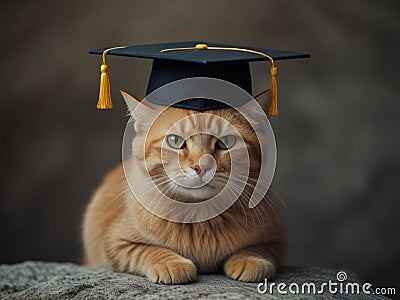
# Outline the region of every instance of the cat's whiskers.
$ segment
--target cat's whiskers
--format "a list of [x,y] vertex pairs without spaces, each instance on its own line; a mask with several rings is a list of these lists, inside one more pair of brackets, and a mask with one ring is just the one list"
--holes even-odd
[[[240,183],[244,183],[247,186],[251,188],[251,192],[250,192],[245,189],[244,188],[244,193],[246,200],[250,202],[254,192],[257,192],[254,190],[254,186],[246,181],[243,181],[239,179],[237,179]],[[259,206],[257,206],[253,208],[249,211],[256,213],[262,220],[265,225],[264,217],[259,208]],[[274,208],[271,203],[269,203],[267,199],[266,199],[267,195],[265,195],[260,192],[259,193],[262,197],[262,199],[266,200],[267,203],[274,211]]]
[[[160,201],[163,197],[167,197],[175,200],[177,195],[178,195],[180,187],[176,185],[172,186],[168,185],[158,191],[160,191],[156,197],[151,200],[153,202],[157,201],[154,207],[156,210],[161,203],[161,202],[165,202],[163,207],[161,207],[161,211],[164,211],[165,207],[168,203],[168,201]],[[150,221],[150,228],[151,228],[155,214],[153,212]],[[169,183],[170,179],[168,179]]]
[[[243,211],[243,212],[245,216],[246,228],[248,225],[248,220],[246,210],[242,202],[241,201],[235,201],[233,205],[234,207],[236,203],[237,202],[239,202]],[[226,187],[233,191],[235,188],[235,187],[228,185]],[[253,220],[253,223],[255,223],[254,217],[250,214]],[[241,195],[238,195],[238,199],[240,196]]]
[[[254,218],[253,215],[255,215],[260,223],[261,223],[266,227],[264,218],[257,208],[253,208],[253,209],[248,208],[249,211],[251,216]],[[245,189],[243,189],[241,197],[239,201],[242,202],[243,200],[246,204],[247,206],[250,201],[252,194],[253,193],[251,193]]]
[[276,187],[276,184],[273,185],[275,186],[271,186],[270,191],[271,189],[271,193],[272,193],[276,196],[275,198],[279,200],[279,201],[287,211],[288,208],[286,204],[280,194],[275,190],[280,189]]
[[[105,207],[109,207],[118,197],[127,192],[130,190],[129,185],[128,187],[124,189],[117,194],[109,201],[107,203]],[[118,182],[122,181],[127,179],[125,178],[127,177],[123,176],[118,180]]]
[[150,176],[144,179],[144,184],[146,185],[150,185],[152,184],[156,186],[159,185],[161,185],[169,181],[171,179],[167,176],[163,175],[158,175],[160,176]]
[[[232,180],[235,180],[250,187],[252,189],[252,193],[251,193],[248,191],[244,189],[243,191],[243,195],[245,199],[245,200],[250,202],[252,194],[253,193],[256,192],[256,190],[254,190],[254,186],[250,184],[246,181],[242,180],[238,178],[232,178]],[[272,203],[272,200],[266,195],[261,194],[261,192],[257,191],[261,195],[265,201],[266,200],[267,204],[271,209],[275,215],[277,218],[278,216],[276,210]],[[253,211],[262,218],[262,219],[264,223],[264,219],[262,213],[261,215],[257,206],[252,209],[254,210],[250,210],[251,212]],[[236,184],[234,183],[232,182],[232,184]],[[270,220],[269,220],[270,222],[272,221]]]
[[278,221],[281,226],[285,225],[283,223],[282,217],[281,219],[280,216],[278,212],[276,207],[272,204],[274,203],[272,199],[268,194],[264,197],[269,201],[267,201],[272,209],[274,213],[276,218],[274,219],[278,220]]
[[[263,195],[262,194],[263,198],[269,200],[267,201],[269,205],[274,212],[277,217],[278,217],[277,209],[276,208],[273,204],[274,202],[272,198],[267,194]],[[273,199],[278,199],[283,206],[287,209],[287,207],[285,203],[284,203],[282,198],[281,197],[277,197]],[[270,185],[269,190],[270,192],[276,194],[273,190],[273,187],[271,186]],[[261,196],[261,192],[259,191],[254,190],[254,191],[259,193]],[[279,220],[281,220],[281,218],[276,218]],[[258,183],[265,184],[261,182],[260,182]]]
[[[163,197],[168,197],[172,199],[174,199],[174,195],[177,194],[178,190],[178,186],[173,186],[172,188],[170,187],[165,187],[161,192],[154,200],[157,201],[156,205],[159,206],[161,202],[161,201],[158,201]],[[152,228],[152,225],[154,217],[155,214],[153,212],[151,217],[150,224],[150,228]],[[161,211],[164,211],[166,204],[167,206],[168,201],[163,201],[164,202],[164,206],[161,209]],[[168,192],[170,192],[171,195],[168,196],[163,193],[168,189],[167,193]]]
[[166,176],[158,178],[152,178],[147,182],[144,184],[148,185],[152,184],[156,186],[165,184],[166,183],[170,181],[170,178]]
[[[245,189],[242,190],[242,187],[231,182],[231,187],[235,187],[240,192],[241,190],[241,192],[240,196],[238,200],[241,204],[243,206],[245,205],[241,202],[245,202],[245,204],[247,204],[246,202],[248,202],[250,198],[250,194],[249,196],[248,193]],[[256,222],[254,218],[254,211],[250,210],[249,208],[246,208],[252,218],[254,224],[256,224]],[[256,213],[256,216],[259,222],[262,223],[263,223],[263,221]]]
[[[162,197],[166,197],[165,196],[164,192],[169,188],[165,184],[169,182],[170,178],[169,177],[162,174],[163,175],[156,175],[147,177],[143,179],[143,182],[144,186],[151,185],[152,188],[150,188],[145,192],[143,193],[141,198],[149,198],[144,196],[146,196],[151,192],[157,191],[158,192],[151,196],[150,198],[150,202],[146,204],[150,207],[154,204],[156,209],[160,202],[159,201]],[[150,214],[152,215],[150,219],[150,229],[152,228],[154,213]],[[142,217],[142,218],[146,218],[146,217],[145,213]],[[141,202],[140,200],[137,201]]]
[[[155,209],[160,205],[161,201],[158,201],[163,197],[165,197],[164,191],[165,192],[167,188],[166,186],[164,189],[159,190],[159,192],[156,196],[155,198],[151,198],[151,202],[156,202],[154,207]],[[155,214],[152,208],[151,213],[150,224],[149,226],[151,230],[152,228],[153,221]]]
[[[276,199],[283,205],[285,209],[287,209],[287,205],[284,202],[282,198],[275,190],[276,190],[276,184],[274,183],[273,187],[271,184],[269,187],[270,192],[277,196]],[[260,184],[260,185],[265,187],[268,186],[267,184],[257,179],[252,179],[254,178],[243,176],[244,175],[239,175],[237,176],[241,176],[252,182],[253,182],[256,184]]]

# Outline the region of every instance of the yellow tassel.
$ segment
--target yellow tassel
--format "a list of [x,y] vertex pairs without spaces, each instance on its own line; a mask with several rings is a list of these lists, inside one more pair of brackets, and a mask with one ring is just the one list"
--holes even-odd
[[103,63],[100,68],[101,72],[100,82],[100,86],[99,97],[97,107],[99,109],[111,109],[113,106],[111,99],[110,90],[110,82],[109,77],[107,73],[108,68],[107,64]]
[[277,100],[277,77],[276,79],[277,71],[277,67],[273,65],[272,64],[270,71],[270,91],[271,99],[269,108],[268,113],[268,115],[273,116],[274,116],[278,115]]
[[102,64],[100,68],[101,72],[99,97],[97,107],[99,109],[111,109],[113,106],[111,99],[110,90],[110,81],[109,77],[107,73],[108,70],[108,66],[106,62],[106,56],[108,52],[112,50],[126,48],[126,46],[117,46],[119,47],[115,47],[109,48],[103,51],[102,56]]

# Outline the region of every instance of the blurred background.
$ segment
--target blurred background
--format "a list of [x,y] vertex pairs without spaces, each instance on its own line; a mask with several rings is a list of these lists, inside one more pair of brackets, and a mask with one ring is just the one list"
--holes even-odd
[[[110,72],[114,110],[98,112],[96,105],[98,92],[100,57],[87,55],[89,49],[111,46],[191,40],[200,40],[249,46],[282,49],[311,53],[312,59],[279,62],[279,116],[270,119],[277,139],[278,161],[273,187],[288,224],[291,245],[288,265],[335,267],[356,271],[361,279],[382,287],[397,286],[400,263],[400,198],[400,142],[398,133],[400,122],[399,80],[400,26],[400,5],[398,1],[183,1],[60,1],[41,0],[37,1],[3,1],[0,5],[1,54],[0,165],[0,263],[13,263],[29,259],[79,262],[81,258],[80,226],[85,206],[102,177],[121,160],[122,135],[126,121],[125,108],[119,89],[144,97],[151,61],[109,56]],[[252,63],[254,94],[268,87],[268,63]]]

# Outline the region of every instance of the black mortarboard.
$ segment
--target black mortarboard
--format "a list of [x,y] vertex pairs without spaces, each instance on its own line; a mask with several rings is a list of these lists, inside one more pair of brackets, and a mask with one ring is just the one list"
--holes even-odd
[[[277,70],[274,61],[286,59],[307,58],[308,54],[277,50],[235,46],[222,44],[194,42],[178,42],[170,43],[107,48],[92,50],[88,53],[102,55],[103,62],[101,68],[101,83],[98,108],[103,109],[112,107],[107,73],[106,54],[112,55],[145,58],[153,59],[153,64],[146,95],[148,95],[160,87],[177,80],[194,77],[210,77],[225,80],[239,86],[250,94],[252,93],[250,68],[249,62],[271,60],[271,96],[270,115],[277,115],[276,99],[277,95],[276,76]],[[189,99],[173,104],[173,106],[188,109],[202,111],[227,107],[227,104],[210,99]],[[155,103],[162,105],[164,103]]]

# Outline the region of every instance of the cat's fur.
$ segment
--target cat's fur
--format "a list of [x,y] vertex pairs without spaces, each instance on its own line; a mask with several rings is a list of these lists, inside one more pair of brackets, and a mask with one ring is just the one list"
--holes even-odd
[[[224,272],[228,277],[242,281],[255,282],[274,276],[276,269],[282,262],[286,248],[286,241],[283,223],[270,198],[270,193],[253,209],[249,209],[247,195],[251,193],[258,176],[260,164],[260,148],[253,130],[247,121],[235,109],[227,108],[207,112],[220,117],[234,124],[244,138],[250,157],[250,177],[244,193],[234,204],[221,215],[206,221],[190,224],[168,221],[153,214],[143,207],[134,197],[127,184],[122,165],[118,166],[108,174],[93,196],[84,216],[83,237],[86,264],[93,267],[103,267],[148,277],[153,282],[169,284],[176,284],[194,281],[197,273]],[[165,132],[172,124],[186,116],[201,114],[200,112],[170,107],[164,111],[151,127],[147,123],[148,115],[134,115],[137,134],[133,142],[133,157],[128,163],[135,167],[134,178],[144,178],[148,177],[144,170],[144,159],[152,176],[163,172],[161,167],[160,149]],[[202,154],[207,153],[215,157],[218,169],[215,175],[222,182],[227,178],[230,160],[226,153],[220,153],[212,146],[206,144],[212,140],[204,134],[197,141],[193,140],[191,149],[182,149],[181,164],[192,166]],[[207,198],[207,193],[184,191],[172,193],[178,201],[200,201]],[[122,93],[132,112],[139,101],[132,96]],[[268,92],[256,98],[265,111],[268,105]],[[140,156],[139,146],[143,148],[145,133],[149,133],[145,145],[146,158]],[[147,197],[155,197],[150,190]]]

